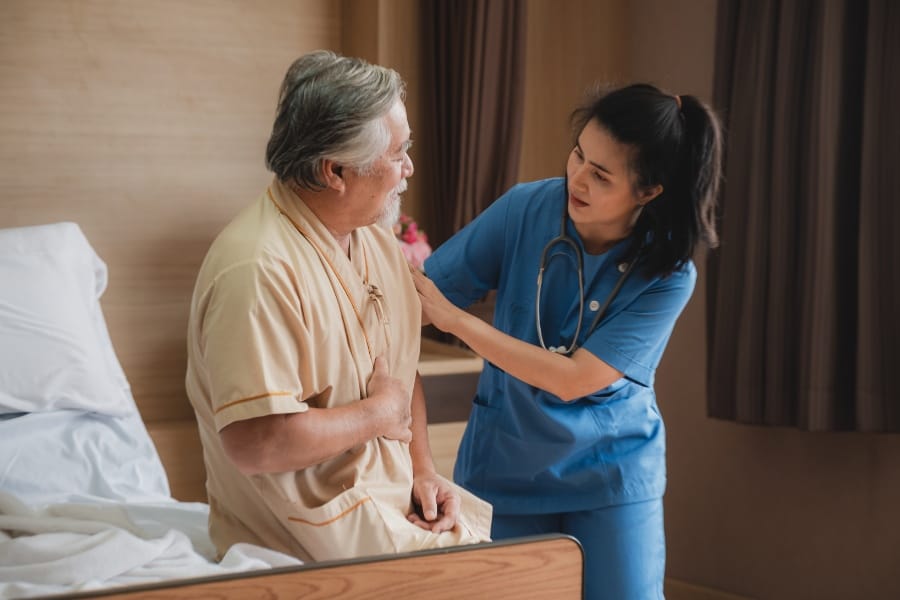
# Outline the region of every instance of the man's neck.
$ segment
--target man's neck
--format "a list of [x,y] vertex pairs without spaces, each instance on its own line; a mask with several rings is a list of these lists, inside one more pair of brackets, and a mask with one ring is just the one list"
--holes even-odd
[[349,257],[351,235],[355,228],[338,225],[338,215],[332,210],[338,200],[326,191],[317,191],[305,190],[292,183],[288,185],[294,195],[293,201],[302,202],[319,220],[334,238],[345,254]]

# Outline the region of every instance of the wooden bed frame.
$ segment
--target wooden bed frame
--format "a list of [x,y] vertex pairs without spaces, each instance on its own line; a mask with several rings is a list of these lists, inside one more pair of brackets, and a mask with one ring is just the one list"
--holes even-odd
[[376,557],[334,561],[234,575],[195,579],[67,596],[71,599],[98,598],[133,600],[172,600],[190,598],[245,599],[300,598],[313,600],[363,598],[451,600],[462,598],[575,600],[583,598],[583,556],[580,544],[573,538],[558,533],[483,544]]

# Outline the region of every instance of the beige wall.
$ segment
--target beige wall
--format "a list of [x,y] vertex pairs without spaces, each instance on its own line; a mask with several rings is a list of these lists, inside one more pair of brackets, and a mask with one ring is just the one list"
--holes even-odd
[[573,139],[568,118],[574,107],[581,101],[586,90],[595,80],[620,81],[627,72],[627,31],[623,26],[627,13],[627,0],[527,0],[527,31],[525,97],[525,118],[519,180],[524,181],[563,175],[567,158]]

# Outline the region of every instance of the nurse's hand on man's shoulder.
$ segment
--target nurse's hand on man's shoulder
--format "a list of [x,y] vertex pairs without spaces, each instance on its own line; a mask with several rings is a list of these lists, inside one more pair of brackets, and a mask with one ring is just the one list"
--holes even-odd
[[369,409],[369,416],[376,421],[380,436],[409,443],[412,439],[412,432],[410,428],[412,422],[411,409],[411,396],[399,380],[391,376],[388,370],[387,360],[382,356],[378,356],[375,361],[372,374],[367,385],[367,397],[363,406]]
[[426,275],[414,269],[410,269],[414,284],[417,290],[422,308],[422,316],[423,324],[431,324],[443,331],[453,332],[454,327],[464,312],[451,303]]

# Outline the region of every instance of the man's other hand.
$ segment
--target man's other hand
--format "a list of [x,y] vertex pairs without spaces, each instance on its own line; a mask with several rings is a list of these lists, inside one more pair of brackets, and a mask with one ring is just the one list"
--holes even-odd
[[460,497],[449,481],[433,473],[415,477],[413,485],[413,502],[417,510],[408,515],[408,520],[423,529],[436,533],[452,530],[457,522],[461,501]]
[[368,402],[378,402],[379,408],[378,412],[379,416],[385,422],[381,435],[386,438],[409,443],[412,439],[412,432],[410,428],[412,421],[410,395],[399,380],[390,376],[387,361],[383,356],[379,356],[375,360],[372,374],[367,385]]

